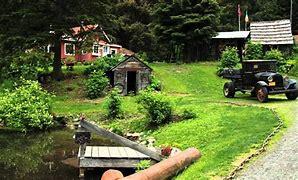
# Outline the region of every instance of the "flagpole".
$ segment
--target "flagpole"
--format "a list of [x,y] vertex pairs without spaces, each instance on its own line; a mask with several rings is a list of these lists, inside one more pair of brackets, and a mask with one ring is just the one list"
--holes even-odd
[[238,19],[239,27],[239,31],[241,31],[241,13],[240,4],[238,4]]
[[291,0],[290,4],[291,2],[290,9],[290,19],[292,25],[292,21],[293,11],[293,0]]
[[238,16],[239,26],[239,31],[241,31],[241,21],[240,16]]

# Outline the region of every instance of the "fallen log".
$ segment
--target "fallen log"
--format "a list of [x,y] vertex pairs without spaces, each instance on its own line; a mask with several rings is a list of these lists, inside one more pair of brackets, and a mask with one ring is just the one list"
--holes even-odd
[[194,148],[190,148],[180,153],[160,162],[152,166],[147,169],[141,171],[126,177],[123,177],[122,173],[120,171],[110,170],[106,171],[103,175],[101,179],[102,180],[158,180],[167,179],[171,177],[172,177],[185,168],[197,160],[201,157],[201,153],[196,149]]

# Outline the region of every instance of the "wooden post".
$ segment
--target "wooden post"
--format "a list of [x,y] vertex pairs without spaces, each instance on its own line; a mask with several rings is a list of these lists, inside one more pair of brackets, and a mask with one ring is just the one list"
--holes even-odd
[[129,147],[146,155],[157,161],[161,161],[162,159],[162,155],[149,149],[148,148],[137,143],[129,140],[123,137],[111,132],[99,127],[98,126],[84,120],[82,120],[81,122],[80,120],[80,125],[84,128],[101,136],[109,139],[119,144]]

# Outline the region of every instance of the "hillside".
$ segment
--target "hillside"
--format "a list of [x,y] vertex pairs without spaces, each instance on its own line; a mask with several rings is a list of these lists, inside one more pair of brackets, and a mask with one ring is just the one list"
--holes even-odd
[[[107,128],[111,128],[121,133],[130,132],[146,132],[150,135],[155,137],[157,141],[157,145],[172,145],[184,149],[193,146],[199,148],[204,157],[178,176],[178,179],[209,179],[215,177],[225,177],[236,164],[234,162],[245,154],[257,149],[278,123],[276,118],[269,109],[262,108],[265,107],[275,108],[283,118],[298,104],[286,100],[282,95],[272,99],[268,104],[260,104],[257,100],[252,98],[247,95],[237,94],[235,99],[226,99],[222,94],[222,87],[225,81],[216,76],[216,63],[200,63],[176,65],[177,64],[155,63],[151,65],[154,70],[154,74],[162,83],[162,91],[166,93],[170,98],[175,107],[175,114],[180,114],[184,109],[189,109],[193,111],[197,114],[197,118],[178,122],[174,122],[156,129],[149,128],[147,119],[142,113],[138,111],[139,105],[135,102],[136,98],[132,96],[127,96],[123,98],[124,119],[109,121],[105,120],[106,108],[106,98],[102,98],[95,100],[88,100],[84,98],[84,77],[79,75],[65,81],[52,84],[47,87],[56,95],[54,105],[54,112],[58,114],[71,115],[85,114],[87,118],[95,121]],[[291,117],[284,118],[286,125],[291,123]],[[237,106],[229,104],[229,102],[241,104],[244,106]],[[75,67],[77,71],[82,72],[82,67]]]

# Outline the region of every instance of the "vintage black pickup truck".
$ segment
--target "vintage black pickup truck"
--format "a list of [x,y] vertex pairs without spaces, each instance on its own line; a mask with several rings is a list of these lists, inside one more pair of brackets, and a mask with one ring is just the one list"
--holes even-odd
[[290,79],[287,77],[284,78],[282,75],[276,72],[276,65],[277,61],[273,60],[247,60],[242,62],[242,69],[224,69],[220,75],[224,78],[232,80],[224,84],[223,91],[225,97],[232,98],[235,96],[235,92],[239,91],[243,93],[247,92],[251,93],[252,96],[256,96],[260,102],[268,102],[268,95],[275,94],[285,94],[289,100],[295,100],[298,95],[298,91],[296,83],[296,80]]

